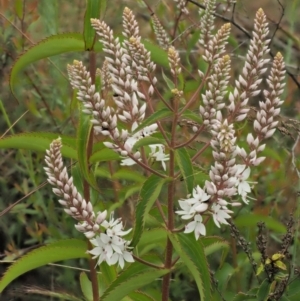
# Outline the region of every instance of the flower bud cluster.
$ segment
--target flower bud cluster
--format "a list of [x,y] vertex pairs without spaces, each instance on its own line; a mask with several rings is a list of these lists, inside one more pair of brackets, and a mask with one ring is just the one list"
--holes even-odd
[[83,105],[83,112],[91,116],[91,123],[94,124],[94,129],[95,133],[101,133],[102,135],[109,136],[113,139],[119,138],[119,132],[117,128],[117,116],[114,111],[114,109],[109,106],[105,105],[105,100],[101,98],[100,93],[95,91],[95,86],[92,82],[90,74],[86,69],[81,62],[75,60],[72,65],[67,66],[70,82],[73,88],[78,90],[77,95],[77,99],[81,101]]
[[216,7],[216,1],[214,0],[204,0],[204,4],[206,8],[204,12],[201,10],[199,11],[201,15],[203,13],[203,14],[200,19],[200,31],[201,29],[199,41],[200,44],[205,50],[209,42],[213,37],[212,32],[214,28],[214,22],[215,18],[214,15]]
[[207,45],[205,45],[205,52],[203,56],[203,59],[208,63],[212,63],[221,57],[225,52],[225,47],[227,43],[228,38],[229,38],[231,26],[230,23],[226,23],[220,28],[216,34],[208,41]]
[[168,35],[163,27],[160,22],[156,15],[153,15],[152,17],[152,21],[154,32],[156,36],[157,41],[159,45],[162,49],[166,50],[169,48],[170,40]]
[[[149,74],[155,70],[155,66],[150,58],[150,53],[144,47],[140,41],[138,25],[131,11],[125,7],[123,15],[123,25],[124,29],[123,34],[126,38],[122,45],[118,38],[114,38],[113,32],[105,22],[97,19],[90,19],[93,26],[100,38],[100,41],[103,45],[103,50],[107,55],[106,59],[109,64],[109,69],[112,81],[112,87],[114,94],[114,100],[120,112],[117,117],[122,121],[126,123],[140,122],[144,119],[146,107],[146,103],[140,106],[140,100],[145,100],[145,95],[138,89],[138,81],[146,81],[150,82]],[[151,83],[148,91],[153,92],[153,87]],[[156,79],[153,79],[155,85]]]
[[180,58],[178,53],[174,47],[172,45],[168,50],[168,59],[171,72],[174,77],[175,78],[179,77],[178,76],[181,72],[180,62]]
[[176,4],[178,8],[182,13],[187,15],[188,13],[189,15],[189,12],[187,8],[186,9],[187,1],[188,0],[174,0],[174,1]]
[[260,108],[257,113],[256,119],[254,122],[254,128],[257,134],[261,139],[265,139],[271,137],[275,131],[276,127],[279,122],[274,119],[278,116],[280,112],[280,107],[283,103],[280,97],[283,92],[284,87],[285,67],[283,59],[281,53],[277,53],[274,59],[272,68],[267,80],[269,90],[264,90],[265,101],[260,101],[259,106]]
[[[205,182],[204,187],[196,186],[186,200],[182,198],[179,202],[181,210],[175,211],[184,220],[192,220],[186,225],[185,233],[194,232],[196,239],[201,235],[205,235],[206,231],[202,216],[212,216],[215,223],[219,228],[221,224],[228,224],[228,220],[233,212],[228,207],[241,205],[241,201],[248,204],[250,199],[251,186],[256,183],[247,181],[251,171],[250,167],[259,165],[265,158],[259,157],[258,153],[264,150],[265,146],[260,144],[262,140],[271,137],[274,133],[278,123],[276,119],[280,112],[280,107],[283,102],[280,98],[284,87],[284,62],[280,52],[275,56],[270,74],[267,79],[268,89],[263,92],[266,101],[260,101],[254,125],[255,138],[251,132],[247,137],[247,143],[249,147],[249,154],[244,148],[238,147],[233,121],[240,121],[246,118],[248,110],[247,104],[250,97],[257,96],[260,92],[258,85],[262,82],[261,75],[268,70],[263,66],[269,61],[263,58],[269,51],[267,38],[268,32],[266,17],[262,9],[259,9],[256,15],[253,35],[247,55],[246,62],[241,75],[236,82],[236,86],[233,92],[229,94],[228,116],[224,119],[221,112],[225,105],[224,98],[229,81],[230,61],[226,56],[215,60],[205,58],[212,68],[207,79],[207,91],[202,95],[203,103],[200,107],[200,113],[207,130],[211,133],[212,137],[210,144],[214,161],[209,173],[210,180]],[[210,57],[214,57],[212,49],[208,47],[207,51],[211,53]],[[211,4],[215,1],[207,1]],[[242,161],[240,165],[238,161]]]
[[[136,133],[133,133],[145,116],[146,106],[146,96],[151,96],[154,91],[154,86],[157,81],[156,77],[151,75],[154,71],[156,66],[151,60],[149,51],[147,51],[141,41],[137,22],[131,10],[125,7],[123,15],[123,34],[125,38],[124,42],[120,43],[118,38],[114,38],[113,32],[106,23],[97,19],[92,19],[91,22],[103,45],[103,50],[107,55],[100,73],[101,79],[101,93],[95,91],[95,86],[92,82],[90,74],[86,69],[81,62],[74,61],[73,65],[68,65],[68,71],[71,84],[73,88],[78,90],[77,95],[78,99],[82,102],[84,107],[83,111],[91,116],[91,122],[94,126],[94,130],[96,134],[101,134],[109,137],[112,141],[105,141],[105,146],[112,149],[120,154],[123,158],[122,165],[132,165],[136,163],[140,160],[141,155],[139,151],[133,152],[133,147],[136,142],[142,138],[150,135],[156,131],[158,125],[154,124],[146,127]],[[159,155],[152,152],[149,154],[158,161],[161,161],[165,169],[164,161],[169,157],[161,155],[164,148],[160,147]],[[107,104],[109,95],[108,91],[110,88],[113,92],[113,98],[116,108],[115,109]],[[125,129],[119,130],[117,126],[119,121],[129,124],[131,130]],[[145,87],[145,81],[149,86],[148,91],[148,95],[140,91],[140,82],[143,82],[143,87]]]
[[123,14],[123,36],[127,38],[123,42],[124,47],[127,52],[131,62],[128,62],[127,67],[130,66],[132,67],[131,74],[139,81],[151,82],[150,86],[148,90],[148,94],[152,94],[154,89],[152,85],[156,83],[157,81],[156,77],[153,77],[152,74],[155,70],[156,66],[151,60],[151,56],[150,52],[146,50],[144,45],[141,42],[141,38],[138,34],[139,32],[139,28],[136,20],[133,13],[130,9],[126,7]]
[[[46,151],[45,161],[48,167],[44,168],[48,177],[48,182],[54,186],[53,191],[57,196],[62,197],[59,201],[60,204],[65,207],[64,211],[75,219],[79,221],[75,226],[78,231],[84,233],[87,238],[91,239],[91,243],[97,247],[88,252],[97,257],[99,257],[97,265],[104,261],[105,261],[110,265],[117,263],[117,261],[122,268],[124,267],[124,261],[133,262],[132,254],[128,250],[129,242],[122,238],[122,236],[126,235],[132,230],[123,231],[123,225],[120,219],[115,220],[111,217],[109,222],[106,221],[107,211],[99,212],[95,215],[93,205],[85,200],[77,190],[73,183],[73,178],[68,176],[68,172],[62,161],[61,150],[62,145],[60,137],[50,144],[50,149]],[[101,227],[105,230],[106,233],[101,233]]]
[[265,101],[259,101],[259,108],[257,112],[256,118],[254,121],[254,130],[257,136],[256,139],[250,132],[247,137],[247,142],[249,146],[250,150],[249,154],[242,148],[238,148],[238,154],[244,161],[248,165],[252,165],[256,166],[260,164],[266,157],[258,157],[258,153],[264,150],[265,144],[260,144],[262,140],[266,139],[272,136],[276,129],[278,122],[276,119],[280,112],[280,107],[283,103],[280,97],[283,92],[284,84],[285,71],[285,67],[282,55],[278,52],[274,58],[271,70],[267,80],[269,90],[263,90]]
[[266,39],[269,32],[268,26],[265,15],[262,9],[259,9],[256,14],[254,25],[253,37],[250,42],[250,46],[246,56],[245,64],[242,70],[242,75],[239,76],[239,79],[235,81],[236,86],[233,92],[229,95],[230,104],[228,107],[229,112],[231,112],[235,118],[236,121],[241,121],[245,119],[249,110],[247,106],[249,97],[257,96],[261,91],[258,87],[262,80],[259,76],[267,71],[264,65],[269,62],[269,59],[264,59],[264,57],[270,50],[268,47],[270,40]]
[[209,125],[216,115],[218,111],[219,111],[225,107],[224,97],[226,94],[229,81],[230,77],[230,62],[231,64],[230,58],[227,54],[220,59],[218,61],[215,65],[212,73],[208,81],[208,87],[205,92],[202,96],[203,105],[204,106],[200,105],[199,110],[203,120],[203,125]]
[[45,161],[48,167],[44,168],[48,177],[48,182],[55,187],[52,192],[63,199],[58,200],[60,204],[65,207],[64,211],[75,219],[81,222],[74,227],[79,231],[84,233],[89,239],[95,236],[99,229],[101,224],[106,219],[106,211],[100,212],[96,215],[95,215],[92,204],[86,201],[77,190],[73,183],[73,178],[68,176],[67,170],[63,163],[61,153],[61,140],[60,138],[53,141],[50,146],[50,149],[46,151]]

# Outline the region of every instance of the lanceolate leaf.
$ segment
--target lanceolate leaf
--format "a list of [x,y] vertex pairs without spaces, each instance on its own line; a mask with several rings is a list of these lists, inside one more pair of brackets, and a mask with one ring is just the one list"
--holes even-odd
[[158,278],[171,271],[167,269],[159,269],[150,268],[140,263],[136,262],[128,267],[125,271],[121,273],[117,279],[112,283],[104,293],[101,299],[103,301],[113,301],[120,300],[127,295],[132,292],[142,287],[147,284],[152,282]]
[[[85,51],[85,41],[82,34],[78,33],[63,33],[65,34],[60,34],[49,37],[41,41],[30,48],[19,57],[16,61],[12,69],[10,76],[10,87],[13,94],[14,94],[15,86],[17,83],[17,78],[19,73],[26,67],[32,63],[53,56],[68,52]],[[147,41],[144,41],[146,48],[151,52],[151,56],[154,61],[155,62],[162,66],[167,67],[168,63],[167,54],[162,49],[155,45],[154,45]],[[93,51],[102,51],[102,45],[97,41],[94,46]],[[120,41],[124,40],[120,37]]]
[[134,133],[137,132],[142,129],[146,126],[150,125],[154,123],[156,123],[156,121],[160,120],[167,117],[171,117],[172,116],[172,112],[167,108],[163,108],[163,109],[157,111],[152,114],[147,118],[135,129]]
[[149,295],[145,293],[137,291],[138,292],[133,292],[128,295],[129,298],[131,298],[131,300],[136,301],[157,301],[154,299]]
[[17,82],[17,76],[20,71],[30,64],[39,60],[45,58],[67,52],[74,51],[84,51],[84,43],[83,39],[82,34],[76,33],[69,33],[67,34],[61,34],[50,37],[42,41],[28,49],[28,50],[17,59],[11,71],[10,78],[10,85],[13,95],[14,93],[14,88]]
[[202,120],[198,113],[194,113],[196,112],[190,110],[186,110],[182,115],[184,118],[189,119],[199,124],[202,124]]
[[256,300],[256,295],[245,294],[245,293],[240,292],[234,297],[233,301],[247,301],[245,300],[252,301],[256,301],[257,299]]
[[140,200],[136,208],[135,223],[131,245],[132,247],[136,246],[139,241],[144,229],[145,221],[146,216],[149,211],[158,197],[161,191],[163,184],[169,179],[163,179],[155,175],[151,175],[145,182],[141,190],[140,196]]
[[64,240],[53,243],[47,245],[34,250],[19,259],[14,263],[10,266],[3,276],[0,281],[0,294],[6,287],[6,286],[19,276],[29,271],[34,269],[45,265],[49,263],[70,259],[79,258],[87,258],[90,256],[86,254],[87,246],[85,241],[74,239],[70,239],[68,240]]
[[107,287],[117,278],[117,274],[116,267],[115,265],[109,266],[106,262],[102,262],[100,267],[101,273],[103,277],[104,283],[105,281],[105,286]]
[[166,229],[162,228],[155,228],[157,229],[152,229],[147,231],[145,230],[142,235],[138,245],[139,251],[139,254],[141,251],[139,250],[141,250],[146,247],[153,244],[158,245],[162,242],[165,242],[167,237],[167,233]]
[[94,152],[89,161],[90,161],[91,164],[99,162],[107,161],[120,160],[121,160],[121,156],[112,150],[107,148],[103,148],[105,149],[98,150]]
[[265,279],[260,286],[257,295],[257,301],[266,301],[270,299],[268,297],[269,295],[271,283],[269,283],[268,279]]
[[84,32],[85,50],[92,50],[94,44],[95,38],[95,31],[91,25],[91,18],[99,18],[100,16],[101,10],[105,9],[106,4],[106,0],[87,0],[86,3],[86,9],[84,19]]
[[80,284],[81,290],[86,300],[87,301],[93,301],[93,298],[92,285],[89,279],[88,278],[87,274],[84,272],[83,271],[80,275]]
[[[59,137],[59,135],[54,133],[47,133],[41,132],[39,133],[25,133],[6,137],[0,140],[0,148],[7,149],[7,148],[22,149],[27,149],[27,150],[44,152],[48,149],[51,142]],[[62,155],[69,158],[77,159],[76,144],[76,139],[72,137],[66,136],[60,136],[62,139],[63,148],[62,146]]]
[[185,148],[180,148],[175,151],[176,160],[182,174],[184,182],[185,182],[188,194],[192,193],[192,192],[194,185],[194,175],[193,168],[190,156]]
[[169,65],[167,53],[163,49],[156,45],[155,45],[148,41],[142,40],[142,42],[145,46],[147,50],[151,52],[151,59],[156,63],[165,68],[169,68]]
[[227,255],[229,251],[229,245],[227,241],[222,239],[221,237],[213,236],[210,237],[208,236],[204,237],[201,237],[201,243],[203,244],[206,257],[207,256],[213,254],[213,253],[221,250],[222,251],[222,255],[220,257],[220,266],[222,266],[223,265]]
[[111,178],[114,179],[127,180],[139,183],[143,182],[147,179],[137,171],[130,169],[126,168],[122,168],[115,172]]
[[168,233],[170,239],[176,251],[193,276],[197,285],[201,297],[201,301],[211,301],[211,286],[209,268],[204,251],[203,246],[200,241],[196,241],[193,234],[188,235],[183,233],[174,234],[172,233]]
[[247,213],[246,215],[239,215],[235,220],[235,222],[236,226],[241,227],[256,227],[258,222],[262,221],[266,223],[267,228],[275,231],[279,233],[285,233],[286,231],[286,227],[281,223],[276,220],[270,216],[266,216],[257,214],[251,214]]

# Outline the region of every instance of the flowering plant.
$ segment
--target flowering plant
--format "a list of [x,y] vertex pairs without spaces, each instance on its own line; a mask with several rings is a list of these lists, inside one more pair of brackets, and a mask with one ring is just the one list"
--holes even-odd
[[[256,198],[251,194],[257,182],[251,180],[251,174],[264,160],[265,141],[273,135],[278,124],[285,77],[285,67],[282,55],[278,52],[271,63],[267,57],[269,50],[269,32],[265,13],[261,8],[256,12],[252,37],[241,72],[235,81],[231,82],[231,58],[226,52],[231,27],[228,22],[215,31],[214,26],[216,0],[205,0],[205,11],[200,10],[199,23],[198,54],[206,67],[189,71],[181,61],[179,45],[175,47],[157,17],[153,13],[152,22],[161,54],[167,63],[159,63],[159,58],[153,59],[155,50],[143,43],[137,21],[132,11],[126,7],[123,12],[123,27],[122,38],[115,36],[113,31],[105,22],[91,17],[91,26],[95,31],[105,57],[99,70],[90,60],[89,70],[78,59],[67,66],[68,75],[80,109],[77,144],[77,157],[82,175],[80,179],[83,187],[76,187],[72,169],[67,168],[62,158],[64,147],[69,143],[65,137],[57,137],[51,143],[45,157],[47,178],[65,213],[76,220],[75,229],[84,234],[88,244],[79,250],[80,256],[70,251],[72,255],[61,258],[88,257],[90,262],[91,280],[85,284],[92,293],[92,300],[151,300],[158,298],[163,301],[169,300],[172,273],[185,266],[194,278],[202,301],[212,299],[214,281],[207,259],[209,250],[227,249],[228,245],[221,237],[215,236],[216,230],[213,225],[222,228],[229,226],[237,231],[231,220],[237,207],[246,206]],[[111,180],[120,168],[126,171],[135,170],[142,179],[136,190],[126,197],[134,197],[134,221],[123,219],[127,214],[121,201],[108,202],[97,174],[101,174],[102,162],[108,162]],[[241,125],[245,124],[250,108],[250,100],[259,98],[251,131],[247,128],[246,140],[241,133]],[[141,288],[162,276],[161,294],[154,298],[148,291],[140,292]],[[184,81],[189,74],[193,76],[196,84],[194,91],[187,91]],[[189,14],[186,1],[173,1],[184,16]],[[261,88],[266,77],[267,89]],[[97,273],[99,269],[102,276],[98,280]]]

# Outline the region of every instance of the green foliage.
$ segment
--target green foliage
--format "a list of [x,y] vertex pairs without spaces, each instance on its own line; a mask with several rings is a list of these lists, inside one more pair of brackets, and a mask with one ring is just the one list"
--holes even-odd
[[129,293],[144,286],[145,285],[150,283],[156,279],[171,271],[167,269],[156,269],[147,267],[139,263],[133,263],[130,267],[120,274],[118,278],[114,281],[111,284],[102,296],[102,300],[107,301],[121,300],[121,298],[125,297]]
[[177,150],[176,150],[175,154],[177,163],[179,167],[185,183],[187,191],[187,194],[191,194],[194,187],[194,174],[192,162],[190,157],[186,149],[182,148],[181,148]]
[[135,222],[133,236],[131,243],[131,246],[135,247],[138,243],[144,230],[146,216],[149,212],[154,203],[157,199],[160,193],[163,186],[169,179],[163,179],[155,175],[151,175],[145,182],[142,186],[140,196],[140,200],[137,206],[135,214]]
[[15,279],[19,276],[31,270],[44,265],[55,262],[69,259],[78,258],[87,258],[88,256],[86,253],[86,243],[83,241],[74,239],[70,239],[52,243],[34,250],[25,255],[18,260],[13,264],[10,267],[3,276],[0,281],[0,292],[1,292]]
[[211,300],[211,285],[209,269],[207,260],[205,255],[203,245],[199,242],[195,241],[193,235],[185,235],[181,233],[177,235],[169,234],[169,237],[176,251],[193,276],[197,284],[200,295],[202,301]]

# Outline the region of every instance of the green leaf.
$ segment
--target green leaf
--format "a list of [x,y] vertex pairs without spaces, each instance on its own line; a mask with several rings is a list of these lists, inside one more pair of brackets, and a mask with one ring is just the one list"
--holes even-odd
[[186,149],[184,148],[180,148],[175,151],[175,156],[177,163],[179,167],[185,183],[188,194],[192,193],[192,191],[194,187],[194,174],[192,162],[190,157]]
[[[289,297],[289,298],[283,295],[279,300],[282,301],[295,301]],[[300,299],[297,299],[297,300],[298,301]],[[299,298],[300,296],[297,297]]]
[[146,230],[143,232],[139,242],[137,246],[139,251],[138,250],[140,256],[144,254],[150,250],[162,244],[165,244],[167,237],[167,233],[166,229],[162,228],[155,228],[157,229]]
[[136,301],[157,301],[154,299],[149,295],[143,292],[136,291],[138,292],[133,292],[128,295],[129,298],[131,298],[131,300]]
[[188,235],[183,233],[174,234],[172,233],[167,233],[170,239],[174,248],[192,275],[196,283],[201,297],[201,301],[211,301],[211,285],[209,269],[208,263],[205,255],[204,248],[201,241],[196,241],[193,234]]
[[82,272],[80,275],[80,284],[81,290],[84,296],[87,301],[93,301],[93,296],[92,285],[85,272]]
[[152,114],[147,118],[135,129],[133,133],[135,133],[139,131],[145,127],[152,124],[156,123],[156,121],[160,120],[167,117],[171,117],[172,116],[172,112],[167,108],[163,108],[163,109],[157,111]]
[[94,176],[90,169],[88,162],[88,146],[91,133],[92,129],[92,125],[91,125],[89,116],[83,113],[81,109],[80,110],[80,118],[77,130],[77,142],[78,160],[81,170],[85,179],[90,185],[92,187],[96,190],[99,190]]
[[270,284],[268,280],[269,279],[265,279],[260,286],[257,294],[257,301],[267,301],[268,299],[268,297],[270,289]]
[[288,285],[287,290],[288,295],[291,296],[295,295],[299,296],[299,301],[300,299],[300,279],[298,278],[294,280]]
[[14,6],[14,10],[20,21],[21,20],[23,19],[23,13],[25,12],[24,9],[24,5],[25,3],[21,0],[16,0]]
[[133,233],[133,237],[131,243],[131,247],[135,247],[139,241],[144,230],[145,220],[146,216],[150,210],[160,193],[163,186],[169,179],[163,179],[155,175],[151,175],[145,182],[141,190],[140,196],[140,200],[137,206],[136,210],[135,219],[135,223]]
[[222,256],[220,257],[221,261],[220,265],[223,265],[225,259],[229,251],[229,243],[226,241],[218,237],[211,237],[211,240],[208,244],[205,240],[206,238],[209,239],[209,237],[203,237],[202,236],[201,241],[204,245],[205,251],[205,255],[207,256],[212,254],[220,250],[222,250]]
[[219,268],[215,274],[215,277],[218,282],[218,287],[220,291],[225,291],[227,287],[228,282],[232,276],[235,272],[235,269],[228,263],[226,261],[220,270]]
[[[74,301],[83,301],[83,299],[67,293],[58,292],[47,290],[43,288],[41,289],[37,287],[31,286],[29,287],[27,287],[24,289],[24,293],[31,295],[36,294],[34,295],[46,296],[48,297],[47,300],[53,300],[54,297],[55,299],[55,300]],[[45,299],[44,297],[43,300]]]
[[[13,94],[15,95],[15,87],[18,82],[18,74],[25,68],[32,63],[42,59],[68,52],[81,51],[85,51],[85,41],[82,34],[78,33],[66,33],[62,34],[59,34],[46,38],[30,48],[16,60],[11,72],[10,77],[10,87]],[[147,41],[143,41],[144,44],[147,50],[151,51],[151,57],[154,62],[164,67],[168,67],[168,60],[166,52],[159,47]],[[102,44],[97,41],[94,46],[94,50],[98,52],[102,50]],[[125,39],[120,37],[120,41]],[[105,5],[105,1],[101,3]]]
[[[25,133],[6,137],[0,140],[0,148],[6,149],[10,148],[21,149],[27,149],[27,150],[44,152],[49,148],[50,144],[53,140],[58,138],[59,134],[51,133],[38,132],[36,133]],[[77,159],[76,145],[76,141],[73,137],[65,136],[59,136],[62,138],[62,142],[63,146],[61,150],[63,156],[74,159]]]
[[89,161],[91,164],[99,162],[104,162],[109,161],[120,160],[122,159],[121,156],[112,150],[107,148],[103,148],[105,149],[98,150],[93,153],[89,160]]
[[175,86],[172,80],[171,80],[167,77],[163,71],[162,69],[162,76],[170,92],[171,91],[173,90]]
[[91,51],[93,47],[95,40],[95,35],[96,33],[94,29],[91,25],[91,18],[99,18],[101,13],[101,11],[105,10],[106,4],[106,0],[87,0],[86,9],[84,19],[84,33],[83,33],[85,44],[85,50]]
[[158,46],[153,44],[150,42],[146,40],[142,40],[142,42],[147,50],[150,51],[151,55],[151,59],[157,64],[165,68],[169,68],[169,63],[167,53],[163,49]]
[[299,301],[300,299],[300,293],[296,294],[292,296],[289,296],[288,294],[288,299],[285,295],[284,298],[286,299],[282,299],[281,297],[280,301],[282,300],[285,301]]
[[15,279],[19,276],[29,271],[34,269],[45,265],[49,263],[70,259],[79,258],[87,258],[90,256],[86,253],[87,245],[85,241],[74,239],[69,239],[67,240],[63,240],[52,243],[34,250],[28,253],[19,259],[10,266],[7,270],[3,276],[0,281],[0,293]]
[[264,265],[262,262],[257,269],[256,275],[258,276],[259,275],[264,271]]
[[236,295],[235,295],[234,299],[231,301],[237,301],[252,300],[256,300],[256,295],[241,293],[243,292],[240,292]]
[[100,266],[100,269],[103,276],[103,278],[107,287],[117,278],[117,274],[116,267],[115,265],[109,266],[106,262],[102,262]]
[[112,179],[117,179],[133,181],[137,183],[143,182],[146,180],[145,178],[141,173],[131,169],[126,168],[122,168],[115,172],[111,178]]
[[84,51],[84,43],[82,35],[78,33],[68,33],[66,34],[59,34],[45,39],[30,48],[16,60],[14,65],[11,71],[10,78],[10,87],[13,94],[14,94],[14,89],[17,82],[17,76],[21,70],[28,66],[28,65],[41,59],[71,51]]
[[134,152],[138,149],[143,146],[146,146],[154,144],[164,144],[165,140],[160,139],[153,137],[149,136],[141,139],[136,142],[133,147],[132,150]]
[[258,222],[265,222],[266,226],[270,229],[275,231],[278,233],[285,233],[286,231],[286,227],[282,224],[270,216],[259,215],[257,214],[248,213],[244,215],[240,215],[235,219],[235,223],[237,227],[257,228],[256,227]]
[[148,267],[138,262],[134,262],[134,263],[130,265],[127,269],[123,271],[104,293],[101,299],[103,301],[113,301],[120,300],[127,295],[132,292],[152,282],[158,278],[170,272],[170,270],[166,269],[156,269]]
[[184,118],[189,119],[199,124],[202,124],[202,120],[198,113],[195,112],[190,110],[185,110],[182,115]]

